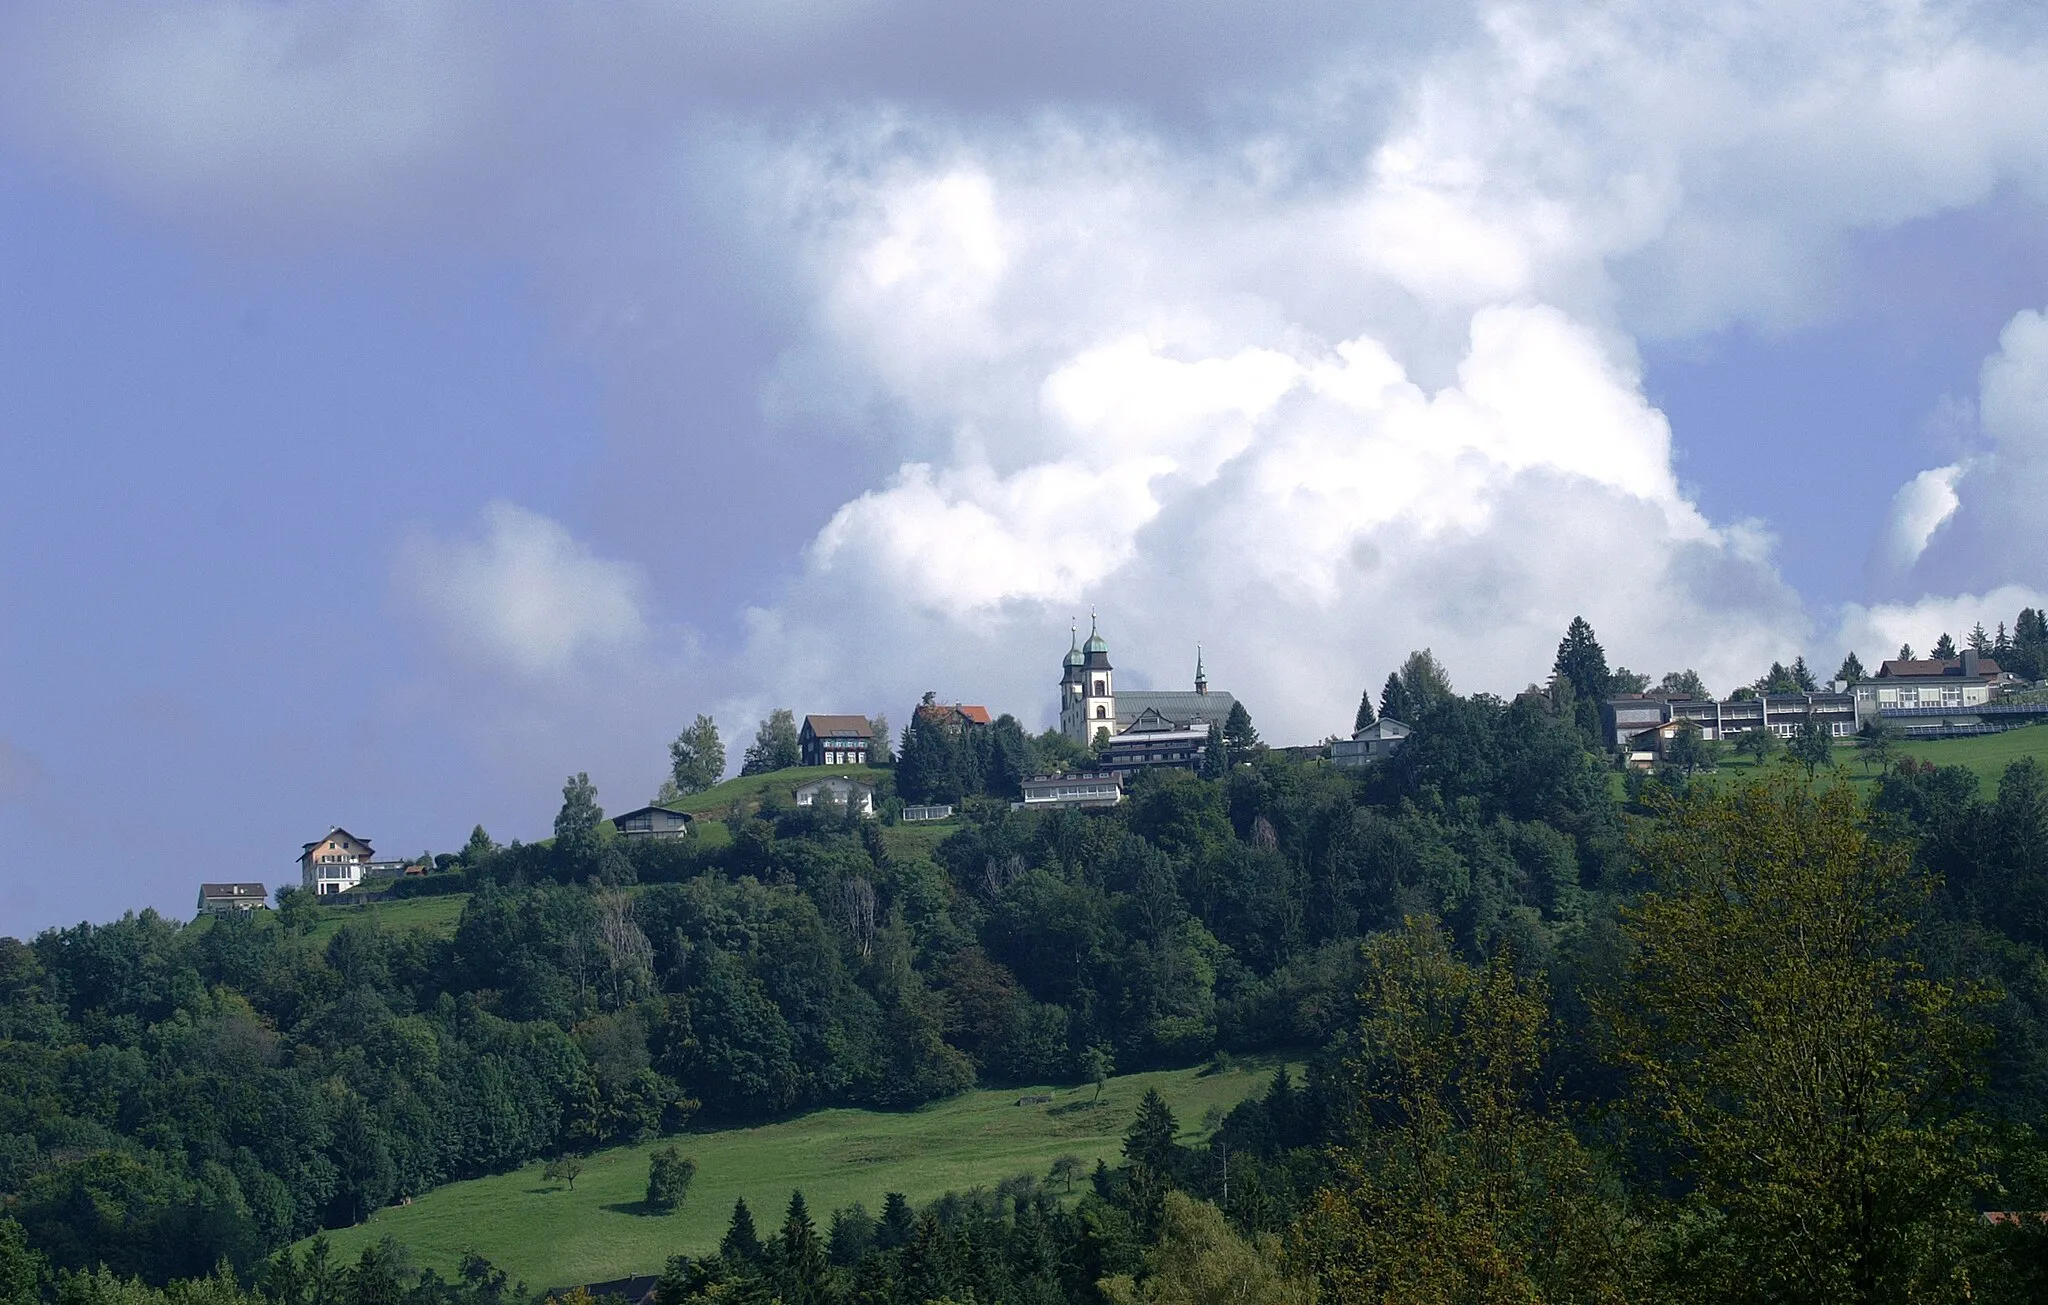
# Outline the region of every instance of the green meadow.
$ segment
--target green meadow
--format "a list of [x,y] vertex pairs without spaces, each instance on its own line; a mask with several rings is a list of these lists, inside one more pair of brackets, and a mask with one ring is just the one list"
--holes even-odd
[[[450,1184],[373,1215],[363,1225],[326,1234],[338,1258],[352,1261],[365,1245],[389,1235],[410,1248],[417,1261],[449,1275],[471,1249],[535,1289],[660,1271],[669,1255],[714,1250],[736,1200],[744,1196],[765,1236],[778,1225],[792,1189],[800,1189],[822,1229],[833,1209],[858,1202],[877,1212],[886,1193],[900,1190],[914,1203],[1028,1174],[1043,1178],[1057,1157],[1075,1155],[1089,1172],[1100,1158],[1114,1163],[1143,1092],[1156,1087],[1180,1119],[1184,1143],[1205,1140],[1210,1116],[1264,1090],[1280,1058],[1245,1058],[1224,1069],[1186,1069],[1109,1078],[1097,1103],[1093,1086],[976,1091],[908,1113],[829,1109],[758,1127],[691,1133],[592,1154],[572,1189],[543,1179],[540,1161],[505,1174]],[[683,1209],[671,1215],[650,1214],[642,1207],[650,1151],[670,1144],[697,1161],[698,1171]],[[1019,1104],[1023,1095],[1048,1092],[1050,1104]]]

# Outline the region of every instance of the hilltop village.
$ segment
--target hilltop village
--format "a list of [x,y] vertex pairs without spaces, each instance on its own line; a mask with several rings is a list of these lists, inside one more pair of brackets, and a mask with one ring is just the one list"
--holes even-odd
[[[924,694],[897,740],[883,714],[774,712],[760,724],[739,768],[741,777],[798,770],[787,795],[798,808],[822,802],[892,823],[946,823],[968,797],[1006,798],[1019,811],[1115,806],[1144,771],[1185,770],[1215,778],[1264,745],[1243,701],[1209,682],[1199,646],[1188,691],[1119,689],[1108,641],[1093,617],[1085,641],[1074,630],[1059,672],[1057,726],[1030,737],[1014,715]],[[2048,674],[2048,633],[2042,614],[2028,609],[1992,635],[1979,624],[1961,647],[1945,632],[1926,658],[1907,646],[1868,673],[1852,651],[1828,683],[1818,684],[1802,658],[1772,666],[1754,682],[1716,699],[1692,671],[1672,672],[1656,684],[1624,667],[1611,670],[1589,624],[1576,618],[1562,641],[1549,681],[1523,693],[1579,722],[1618,768],[1636,772],[1709,769],[1724,749],[1761,758],[1782,747],[1823,763],[1838,745],[1854,742],[1883,762],[1902,740],[1983,736],[2048,719],[2048,694],[2034,680]],[[1449,674],[1423,649],[1389,677],[1376,704],[1367,690],[1348,734],[1285,752],[1342,769],[1361,769],[1392,757],[1415,731],[1410,721],[1432,697],[1450,693]],[[683,839],[697,818],[682,800],[720,784],[728,764],[716,721],[702,715],[671,745],[671,773],[653,803],[614,815],[609,826],[622,839]],[[367,840],[338,825],[301,848],[295,887],[322,899],[389,891],[389,881],[427,877],[457,861],[449,854],[380,859]],[[271,896],[262,882],[202,883],[197,908],[203,913],[255,909]]]

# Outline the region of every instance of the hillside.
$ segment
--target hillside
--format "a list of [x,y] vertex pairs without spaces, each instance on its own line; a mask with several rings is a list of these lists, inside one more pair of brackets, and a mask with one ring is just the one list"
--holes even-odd
[[[407,1246],[421,1263],[451,1275],[465,1253],[474,1249],[516,1278],[540,1288],[659,1271],[669,1255],[714,1250],[736,1199],[743,1197],[761,1220],[776,1218],[793,1188],[800,1188],[817,1218],[856,1201],[878,1211],[885,1193],[899,1190],[916,1203],[1025,1174],[1043,1178],[1056,1157],[1074,1155],[1091,1171],[1098,1159],[1118,1164],[1120,1143],[1144,1090],[1156,1088],[1177,1113],[1186,1143],[1207,1136],[1203,1118],[1265,1088],[1280,1060],[1261,1056],[1219,1073],[1185,1070],[1119,1076],[1108,1080],[1097,1107],[1093,1087],[1057,1088],[1053,1105],[1020,1105],[1017,1089],[976,1091],[908,1113],[833,1108],[765,1126],[698,1133],[598,1152],[571,1189],[543,1179],[539,1161],[501,1175],[446,1185],[403,1206],[387,1207],[359,1226],[326,1234],[338,1258],[351,1262],[364,1247],[389,1234]],[[652,1215],[641,1209],[650,1151],[673,1143],[700,1165],[684,1208],[673,1216]]]

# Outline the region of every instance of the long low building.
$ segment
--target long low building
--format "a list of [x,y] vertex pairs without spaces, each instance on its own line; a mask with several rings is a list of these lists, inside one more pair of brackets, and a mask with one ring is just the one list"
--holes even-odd
[[1809,717],[1818,721],[1832,737],[1854,736],[1858,728],[1858,701],[1851,693],[1819,692],[1765,695],[1720,701],[1679,699],[1667,700],[1641,695],[1627,695],[1608,700],[1602,712],[1610,747],[1626,748],[1643,733],[1676,720],[1690,720],[1699,726],[1703,739],[1730,740],[1760,728],[1782,739],[1797,733]]
[[1014,809],[1031,810],[1071,807],[1095,807],[1114,806],[1123,800],[1121,778],[1113,773],[1079,773],[1065,775],[1037,776],[1024,780],[1021,787],[1021,800],[1012,804]]

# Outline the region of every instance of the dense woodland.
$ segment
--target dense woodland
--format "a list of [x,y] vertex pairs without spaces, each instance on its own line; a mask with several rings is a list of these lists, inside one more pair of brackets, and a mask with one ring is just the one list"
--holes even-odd
[[877,1192],[875,1210],[738,1212],[721,1254],[671,1263],[663,1301],[2021,1301],[2047,1296],[2048,1160],[2048,769],[2022,761],[1988,794],[1969,773],[1898,762],[1865,805],[1809,768],[1769,764],[1752,779],[1672,772],[1618,789],[1570,682],[1595,674],[1575,624],[1550,687],[1509,700],[1456,694],[1432,659],[1413,658],[1381,695],[1416,731],[1394,758],[1360,774],[1284,757],[1242,737],[1211,774],[1148,774],[1114,810],[1025,814],[967,795],[963,824],[928,857],[892,857],[877,825],[831,808],[736,810],[730,842],[631,843],[601,836],[588,781],[571,781],[552,843],[498,848],[480,831],[439,878],[473,891],[452,937],[352,923],[316,942],[308,903],[188,927],[147,913],[0,944],[0,1304],[260,1300],[282,1305],[495,1305],[518,1291],[481,1261],[446,1282],[386,1245],[345,1266],[280,1250],[434,1184],[611,1144],[837,1103],[904,1109],[980,1084],[1066,1082],[1283,1046],[1314,1054],[1305,1079],[1278,1078],[1191,1151],[1162,1103],[1147,1101],[1116,1168],[1019,1180],[917,1209]]

